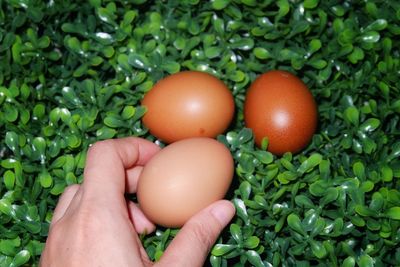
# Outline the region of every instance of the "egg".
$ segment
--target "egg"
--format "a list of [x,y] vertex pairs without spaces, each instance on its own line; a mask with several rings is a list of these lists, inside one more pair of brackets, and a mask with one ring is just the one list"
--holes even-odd
[[280,155],[286,152],[296,153],[308,145],[317,127],[317,106],[312,94],[304,83],[296,76],[286,71],[274,70],[260,75],[251,85],[246,95],[244,106],[244,113],[245,125],[253,130],[256,143],[260,147],[264,137],[268,137],[268,150],[276,155]]
[[143,124],[148,128],[151,134],[167,143],[170,143],[187,138],[194,137],[215,137],[219,134],[223,133],[229,125],[234,115],[234,100],[231,92],[223,82],[214,76],[205,72],[193,71],[184,71],[171,75],[157,82],[154,86],[144,97],[141,104],[148,109],[142,119]]
[[150,160],[144,167],[138,180],[137,197],[140,208],[149,220],[156,224],[167,227],[180,227],[192,216],[199,211],[215,201],[223,198],[227,192],[231,183],[233,175],[233,160],[230,151],[221,143],[214,139],[203,137],[195,137],[186,139],[172,143],[164,148],[154,156]]

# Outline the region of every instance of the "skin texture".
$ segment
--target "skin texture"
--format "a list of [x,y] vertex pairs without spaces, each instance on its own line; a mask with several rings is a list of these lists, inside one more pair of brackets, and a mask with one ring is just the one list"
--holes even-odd
[[138,233],[154,231],[155,227],[143,214],[134,203],[126,200],[125,193],[136,193],[137,182],[143,166],[160,149],[154,143],[138,138],[125,138],[98,142],[89,149],[84,174],[84,182],[80,185],[74,185],[66,188],[59,201],[54,213],[45,247],[41,257],[40,266],[45,267],[50,266],[54,267],[87,266],[202,266],[213,244],[222,230],[229,222],[234,214],[234,207],[229,201],[223,200],[215,202],[192,217],[183,227],[168,247],[159,262],[154,264],[149,259],[138,237]]
[[263,137],[267,137],[269,142],[268,150],[277,155],[281,155],[286,152],[297,153],[309,143],[317,127],[317,106],[311,93],[303,82],[293,74],[285,71],[271,71],[259,76],[251,85],[247,93],[244,108],[244,115],[246,127],[251,128],[255,136],[256,144],[261,147]]
[[143,123],[150,130],[151,134],[165,142],[170,143],[190,137],[209,137],[213,138],[224,132],[229,125],[234,115],[234,100],[232,94],[223,82],[210,74],[197,71],[184,71],[169,76],[159,81],[143,98],[142,105],[148,109],[143,118]]
[[233,159],[229,150],[223,144],[212,138],[197,137],[182,140],[173,143],[164,148],[147,163],[138,182],[137,198],[141,209],[152,222],[167,227],[180,227],[191,217],[197,212],[215,201],[223,198],[228,190],[232,180],[234,169]]

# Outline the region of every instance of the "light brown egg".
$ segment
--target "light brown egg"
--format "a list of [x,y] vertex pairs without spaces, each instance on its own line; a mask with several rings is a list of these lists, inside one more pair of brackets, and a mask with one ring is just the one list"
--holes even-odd
[[167,143],[170,143],[187,138],[194,137],[215,137],[219,134],[223,133],[229,125],[234,115],[234,100],[231,92],[223,82],[214,76],[205,72],[193,71],[183,71],[169,76],[157,82],[154,86],[143,98],[142,105],[146,107],[147,111],[142,119],[143,123],[149,130],[151,134]]
[[180,227],[192,216],[199,211],[215,201],[223,198],[228,190],[232,180],[234,167],[233,163],[233,159],[229,150],[221,143],[212,138],[198,137],[186,139],[172,143],[164,148],[153,157],[145,166],[139,178],[137,192],[137,196],[140,207],[146,216],[154,223],[167,227]]

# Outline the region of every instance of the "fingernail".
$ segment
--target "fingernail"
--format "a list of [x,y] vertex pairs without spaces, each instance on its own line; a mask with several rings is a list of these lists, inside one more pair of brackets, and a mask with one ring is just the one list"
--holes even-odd
[[230,222],[235,213],[235,210],[234,205],[227,201],[223,201],[225,202],[221,202],[217,205],[211,209],[211,212],[220,223],[225,226],[226,225]]

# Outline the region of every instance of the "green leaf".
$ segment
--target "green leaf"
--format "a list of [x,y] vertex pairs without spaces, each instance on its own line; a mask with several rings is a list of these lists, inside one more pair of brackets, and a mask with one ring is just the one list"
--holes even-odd
[[96,136],[101,140],[109,139],[113,137],[114,137],[117,132],[115,129],[112,129],[108,127],[104,126],[103,127],[96,131]]
[[314,206],[313,202],[305,195],[298,195],[295,197],[295,201],[296,205],[301,207],[308,208],[313,208]]
[[280,159],[280,162],[284,168],[290,171],[295,172],[296,170],[295,166],[290,162],[291,158],[287,159],[284,157]]
[[292,181],[296,180],[297,176],[298,177],[297,173],[289,171],[286,171],[279,174],[278,175],[278,180],[283,184],[287,184],[291,182]]
[[327,252],[324,246],[321,242],[312,240],[308,241],[310,242],[311,249],[313,253],[317,258],[321,259],[327,256]]
[[235,82],[242,82],[245,78],[245,74],[241,71],[236,71],[229,73],[229,79]]
[[69,172],[68,172],[65,177],[65,180],[68,186],[69,185],[75,184],[77,183],[77,179],[75,175],[73,174],[75,173]]
[[17,253],[14,257],[14,258],[9,267],[16,267],[21,266],[28,262],[30,258],[31,255],[30,255],[29,251],[25,250],[21,250],[21,251]]
[[128,119],[132,118],[135,114],[136,110],[135,107],[131,106],[125,106],[123,110],[121,115],[123,119]]
[[45,188],[49,188],[52,184],[53,180],[51,176],[47,171],[42,171],[44,172],[41,172],[39,176],[40,184]]
[[368,119],[360,125],[359,129],[364,132],[372,132],[376,130],[380,125],[380,120],[375,118],[370,118]]
[[35,105],[33,109],[33,115],[35,119],[41,119],[45,114],[45,106],[41,103],[39,103]]
[[317,196],[324,196],[326,191],[330,186],[330,184],[325,180],[317,180],[317,181],[311,184],[309,190],[312,195]]
[[308,64],[316,69],[322,69],[326,67],[328,63],[325,60],[321,59],[314,59],[310,60],[307,64]]
[[101,8],[101,7],[97,9],[97,13],[100,20],[107,23],[112,25],[116,25],[115,20],[114,22],[112,8]]
[[299,233],[303,235],[305,235],[305,233],[301,225],[301,223],[300,219],[296,214],[292,213],[287,217],[287,221],[290,228]]
[[[269,207],[269,206],[266,200],[265,201],[265,196],[256,195],[254,198],[254,200],[257,204],[257,206],[262,208],[264,209],[268,209]],[[280,207],[282,206],[277,206]]]
[[244,245],[245,248],[250,249],[256,249],[254,248],[258,247],[259,243],[260,243],[260,239],[258,237],[254,236],[251,236],[247,238],[246,239],[243,245]]
[[319,0],[305,0],[303,4],[304,6],[304,8],[308,9],[312,9],[318,6]]
[[9,149],[13,151],[15,153],[19,145],[18,144],[18,135],[14,132],[7,132],[5,136],[5,142]]
[[[345,28],[347,29],[339,29],[337,30],[341,30],[338,38],[338,42],[343,46],[345,46],[349,44],[353,44],[354,42],[355,37],[356,39],[357,34],[355,31],[350,28]],[[343,24],[340,26],[343,27]]]
[[33,22],[39,23],[43,18],[44,17],[44,13],[42,11],[39,7],[32,6],[28,9],[28,13],[29,18],[33,20]]
[[123,22],[126,25],[128,25],[132,23],[136,17],[138,15],[136,11],[132,10],[128,10],[124,15]]
[[225,8],[229,5],[230,1],[228,0],[213,0],[211,1],[213,9],[220,10],[224,9]]
[[249,250],[245,252],[247,259],[252,265],[252,266],[259,267],[265,267],[265,265],[262,260],[260,256],[256,251],[252,250]]
[[248,181],[244,181],[240,184],[239,189],[239,190],[241,197],[241,199],[245,200],[248,199],[251,193],[252,188],[250,183]]
[[382,181],[387,182],[391,182],[393,180],[393,176],[394,176],[392,168],[388,167],[390,166],[385,165],[381,167],[381,171]]
[[343,262],[342,267],[354,267],[356,262],[354,258],[355,257],[350,256],[346,258]]
[[380,38],[380,34],[378,32],[374,31],[369,31],[371,32],[367,32],[361,36],[362,41],[366,43],[373,43],[378,42]]
[[238,244],[241,244],[243,240],[241,239],[243,239],[242,234],[240,227],[236,224],[231,224],[230,227],[230,231],[231,235],[235,240]]
[[362,162],[359,161],[353,164],[353,172],[356,176],[358,178],[361,180],[365,180],[366,176],[365,175],[365,167]]
[[220,267],[221,265],[222,260],[221,257],[216,257],[218,256],[211,255],[210,257],[210,261],[211,267]]
[[[74,105],[81,105],[81,101],[79,97],[77,95],[74,88],[67,86],[66,86],[62,88],[62,93],[64,98],[70,103]],[[64,122],[69,119],[70,115],[70,111],[65,108],[62,108],[60,111],[61,118]],[[86,71],[87,64],[86,66],[85,64],[81,66],[84,66],[85,70],[82,71]]]
[[45,36],[41,37],[38,41],[38,47],[44,49],[42,48],[47,48],[50,44],[51,41],[49,37],[48,36]]
[[277,21],[281,18],[288,14],[290,10],[290,6],[287,0],[279,0],[275,3],[278,5],[279,9],[278,14],[275,18],[276,22]]
[[214,245],[211,251],[211,254],[215,256],[222,256],[227,254],[236,248],[236,246],[235,245],[225,244],[217,244],[215,245]]
[[102,54],[103,52],[103,55],[107,58],[111,58],[115,53],[115,51],[113,47],[111,46],[106,46],[108,47],[103,47]]
[[326,225],[326,223],[324,219],[322,218],[318,218],[315,223],[313,228],[311,229],[310,236],[314,237],[315,236],[319,235],[324,229]]
[[34,153],[35,157],[35,159],[40,159],[41,163],[44,163],[46,156],[45,154],[46,150],[46,142],[44,138],[42,137],[35,137],[32,142],[32,149]]
[[179,72],[181,67],[179,63],[171,61],[167,61],[162,63],[162,69],[169,73],[169,74],[173,74]]
[[71,37],[66,39],[66,43],[69,48],[76,53],[84,53],[82,49],[81,48],[81,44],[79,40],[75,37]]
[[315,224],[319,216],[317,212],[315,210],[311,209],[305,213],[305,217],[302,222],[302,224],[301,224],[304,231],[308,231],[312,230],[315,226]]
[[375,211],[372,210],[365,206],[361,205],[356,205],[355,207],[355,211],[361,216],[368,217],[372,217],[376,215]]
[[254,151],[253,154],[260,162],[264,164],[268,164],[272,163],[274,158],[273,159],[273,154],[270,152],[262,150],[256,150],[258,151]]
[[386,210],[385,214],[388,218],[396,220],[400,220],[400,206],[396,207],[392,207]]
[[266,49],[262,47],[255,47],[253,50],[254,55],[258,58],[261,59],[266,59],[271,57],[271,56],[270,52]]
[[322,46],[322,44],[320,40],[318,39],[312,39],[309,44],[309,53],[311,54],[317,52]]
[[113,114],[109,114],[104,120],[104,124],[109,127],[112,128],[116,128],[125,126],[124,125],[124,121],[118,116]]
[[4,106],[4,113],[3,115],[8,122],[15,122],[17,120],[19,112],[17,108],[6,103]]
[[21,241],[19,237],[18,237],[14,239],[4,239],[0,240],[0,253],[10,256],[14,256],[17,252],[18,247],[21,245]]
[[10,216],[12,213],[13,212],[12,209],[10,201],[7,201],[9,200],[2,198],[4,199],[0,199],[0,212],[1,212],[6,215]]
[[304,173],[309,172],[319,165],[322,160],[322,155],[317,153],[315,153],[313,154],[301,164],[297,171],[300,173]]
[[81,140],[78,136],[74,135],[67,135],[65,139],[68,146],[68,147],[73,148],[78,148],[81,144]]
[[13,171],[9,170],[7,170],[3,175],[4,179],[4,183],[6,187],[8,190],[12,190],[14,188],[15,182],[15,176]]
[[204,51],[207,58],[212,59],[220,56],[221,55],[222,49],[219,47],[207,47]]
[[334,201],[338,198],[339,194],[339,190],[338,189],[334,187],[331,187],[326,190],[324,195],[321,199],[320,201],[320,205],[323,206]]
[[370,209],[377,211],[380,211],[382,208],[385,202],[385,201],[381,193],[377,192],[375,192],[372,196],[372,200],[370,204]]
[[375,266],[375,260],[370,256],[366,254],[360,256],[358,261],[358,265],[364,267],[371,267]]
[[[225,31],[225,24],[223,20],[219,18],[217,18],[217,17],[213,19],[213,26],[216,32],[220,35],[224,35]],[[196,41],[197,43],[197,40],[195,39],[193,40],[192,41],[192,42]],[[195,44],[194,42],[192,46]]]
[[370,181],[366,181],[362,183],[360,187],[360,189],[364,192],[371,192],[374,188],[374,183]]
[[131,65],[139,69],[146,69],[148,68],[150,64],[148,59],[143,55],[132,53],[130,54],[129,54],[127,62]]
[[253,49],[254,45],[254,40],[249,38],[240,38],[242,39],[232,40],[231,41],[231,47],[236,49],[245,50],[245,51]]
[[249,219],[246,207],[243,200],[236,198],[233,201],[234,204],[236,209],[236,214],[247,224],[249,223]]
[[353,51],[348,57],[349,61],[354,64],[358,63],[359,61],[364,59],[365,55],[364,51],[360,48],[359,47],[355,47]]
[[349,106],[344,112],[344,117],[345,121],[346,121],[356,126],[358,126],[359,122],[359,113],[358,109],[354,106]]
[[56,183],[50,191],[50,193],[57,196],[61,194],[61,192],[62,194],[66,185],[65,183]]

